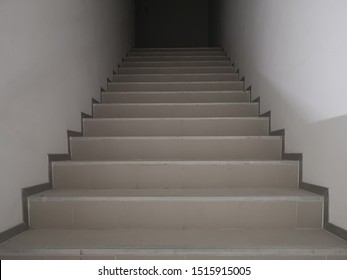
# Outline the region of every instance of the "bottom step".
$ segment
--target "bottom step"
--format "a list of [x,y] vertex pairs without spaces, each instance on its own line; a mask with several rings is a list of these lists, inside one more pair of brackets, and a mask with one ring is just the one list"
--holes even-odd
[[347,242],[342,240],[323,230],[318,229],[314,230],[126,230],[42,230],[29,230],[0,245],[0,259],[110,259],[342,259],[347,260]]

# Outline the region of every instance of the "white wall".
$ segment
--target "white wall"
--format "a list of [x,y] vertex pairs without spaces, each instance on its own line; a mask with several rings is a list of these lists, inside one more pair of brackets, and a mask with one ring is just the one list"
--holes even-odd
[[80,130],[80,111],[91,113],[91,97],[99,99],[99,86],[106,86],[106,78],[112,76],[112,71],[133,44],[133,1],[125,0],[0,0],[0,232],[12,227],[22,222],[21,195],[21,188],[48,182],[48,153],[67,153],[66,129]]
[[253,86],[254,97],[261,96],[261,112],[272,111],[272,130],[286,128],[286,152],[304,152],[304,182],[330,187],[330,222],[347,229],[347,31],[347,1],[341,0],[217,0],[220,9],[219,26],[222,30],[219,41],[226,49],[240,69],[242,76],[246,75],[246,83]]

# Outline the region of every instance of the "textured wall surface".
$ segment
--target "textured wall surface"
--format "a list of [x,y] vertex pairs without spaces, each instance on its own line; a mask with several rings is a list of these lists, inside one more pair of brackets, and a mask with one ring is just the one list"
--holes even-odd
[[22,222],[21,195],[21,188],[48,182],[48,153],[67,153],[66,129],[80,130],[80,111],[91,113],[91,97],[99,98],[99,88],[106,85],[106,77],[112,75],[112,71],[133,44],[134,31],[134,12],[133,1],[125,0],[6,0],[0,2],[0,160],[0,232],[12,227]]
[[347,87],[346,79],[347,67],[347,35],[346,31],[347,21],[347,2],[343,0],[328,1],[322,0],[215,0],[215,6],[214,43],[223,45],[240,70],[241,76],[246,75],[246,85],[253,85],[254,97],[261,96],[261,112],[272,111],[272,130],[286,128],[286,152],[304,152],[304,182],[330,187],[330,222],[347,229]]

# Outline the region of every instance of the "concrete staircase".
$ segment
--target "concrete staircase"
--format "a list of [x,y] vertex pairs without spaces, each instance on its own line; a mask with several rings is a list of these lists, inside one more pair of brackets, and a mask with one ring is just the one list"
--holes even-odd
[[244,91],[244,86],[221,48],[182,49],[133,49],[102,96],[102,104],[94,104],[94,118],[83,120],[84,136],[70,138],[72,161],[53,162],[53,189],[29,197],[30,230],[0,245],[0,255],[2,259],[235,259],[347,259],[347,243],[323,230],[324,197],[298,189],[299,173],[299,162],[282,160],[282,137],[269,135],[269,118],[259,117],[258,104],[250,102],[250,92]]

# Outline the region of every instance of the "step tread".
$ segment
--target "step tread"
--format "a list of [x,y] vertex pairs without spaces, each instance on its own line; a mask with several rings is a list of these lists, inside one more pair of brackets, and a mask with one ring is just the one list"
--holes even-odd
[[202,256],[234,256],[238,257],[257,256],[261,257],[286,256],[305,256],[309,257],[320,256],[347,256],[347,243],[322,229],[310,229],[282,230],[278,229],[266,230],[255,230],[233,229],[229,230],[211,229],[202,230],[196,229],[162,230],[141,229],[93,230],[34,229],[25,232],[0,245],[0,256],[52,256],[56,255],[77,256],[114,256],[118,255],[153,256],[185,256],[189,255]]
[[60,190],[54,189],[30,196],[30,202],[69,201],[125,201],[129,200],[136,201],[168,200],[208,201],[296,201],[323,202],[322,196],[299,189],[289,188],[259,188],[219,189],[217,190],[212,188],[208,189],[191,189],[187,188],[181,189],[164,189],[78,189]]

